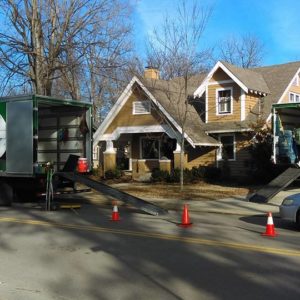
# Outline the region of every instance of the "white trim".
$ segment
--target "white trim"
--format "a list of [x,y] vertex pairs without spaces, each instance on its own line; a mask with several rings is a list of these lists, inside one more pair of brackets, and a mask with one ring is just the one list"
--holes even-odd
[[180,142],[179,144],[177,139],[176,148],[173,152],[176,153],[174,152],[179,153],[181,152],[181,147],[182,149]]
[[208,146],[217,147],[221,145],[219,144],[205,143],[195,143],[195,146]]
[[[298,73],[294,75],[296,76],[294,76],[292,81],[293,81],[292,85],[295,86],[299,86],[299,74]],[[295,80],[295,85],[294,83]]]
[[[294,75],[288,86],[286,88],[280,98],[276,104],[278,104],[282,102],[283,101],[284,97],[289,90],[293,83],[293,78],[294,80],[295,75]],[[267,122],[269,122],[272,117],[272,111],[267,118],[266,121]],[[300,69],[299,67],[296,73],[297,74],[299,74],[300,70]]]
[[131,89],[137,78],[134,76],[123,92],[118,99],[110,111],[107,115],[104,120],[93,135],[94,145],[99,143],[98,142],[100,141],[99,136],[101,136],[104,131],[106,130],[120,110],[121,110],[125,103],[132,94],[132,89]]
[[230,129],[226,130],[222,129],[218,130],[208,130],[204,132],[207,134],[222,133],[227,133],[242,132],[250,132],[254,130],[250,128],[244,129]]
[[135,126],[121,127],[117,127],[112,133],[108,134],[103,134],[103,135],[99,137],[99,141],[116,140],[120,137],[121,134],[145,133],[166,133],[170,138],[175,139],[180,136],[178,135],[180,134],[176,135],[174,131],[169,125],[165,124],[159,124],[161,125],[141,126]]
[[246,116],[246,95],[244,91],[243,90],[242,88],[241,90],[241,94],[240,98],[241,106],[241,121],[244,121]]
[[[132,106],[132,114],[135,115],[146,115],[151,114],[151,104],[150,100],[145,100],[143,101],[133,101]],[[137,111],[137,106],[139,106],[140,105],[144,111]],[[148,104],[146,106],[145,108],[144,104]]]
[[205,123],[208,123],[208,86],[206,86],[205,102]]
[[115,154],[117,152],[115,148],[113,146],[113,141],[109,139],[110,140],[106,140],[106,150],[102,153],[107,154]]
[[211,79],[213,75],[217,70],[219,68],[220,68],[235,82],[247,93],[248,93],[248,89],[233,73],[228,70],[222,62],[218,61],[216,64],[208,74],[204,80],[194,93],[194,97],[201,97],[205,90],[205,87],[209,84],[209,80]]
[[[228,161],[236,161],[236,140],[234,132],[233,134],[220,134],[218,137],[219,142],[221,143],[221,137],[228,136],[233,136],[233,159],[228,159]],[[222,147],[221,145],[217,151],[217,161],[224,161],[224,159],[222,157]]]
[[219,85],[224,84],[233,83],[235,82],[231,79],[232,80],[226,80],[216,81],[212,81],[208,82],[209,87],[211,85]]
[[[216,104],[216,115],[221,116],[228,115],[232,115],[233,113],[233,87],[226,87],[222,88],[219,88],[215,90]],[[230,108],[231,108],[230,112],[219,112],[219,92],[222,91],[227,91],[225,90],[229,90],[231,91],[230,100]]]

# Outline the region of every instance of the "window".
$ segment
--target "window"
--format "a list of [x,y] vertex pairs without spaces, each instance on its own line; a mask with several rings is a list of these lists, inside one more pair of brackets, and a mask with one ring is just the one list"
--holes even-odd
[[159,159],[160,155],[160,143],[158,139],[152,138],[141,138],[141,158],[144,159]]
[[150,114],[151,110],[151,102],[149,101],[135,101],[137,102],[133,102],[133,114]]
[[235,160],[235,142],[234,135],[221,135],[219,139],[222,144],[222,146],[219,153],[219,159],[222,160],[226,160],[224,159],[231,160]]
[[217,90],[217,113],[220,114],[227,114],[232,113],[232,89],[225,89],[223,90]]
[[300,95],[295,93],[290,92],[289,95],[289,102],[300,102]]

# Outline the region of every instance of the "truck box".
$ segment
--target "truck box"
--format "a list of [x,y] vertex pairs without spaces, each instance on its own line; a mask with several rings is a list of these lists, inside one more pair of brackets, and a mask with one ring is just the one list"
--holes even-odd
[[288,164],[292,165],[299,162],[300,154],[300,103],[283,103],[281,104],[274,104],[272,109],[273,135],[273,160],[275,164]]
[[[12,189],[13,193],[23,191],[25,188],[32,191],[36,191],[43,188],[39,183],[41,178],[45,177],[47,163],[53,165],[55,171],[61,171],[65,165],[70,156],[87,158],[88,165],[92,167],[92,104],[87,102],[54,98],[50,97],[35,95],[21,95],[23,96],[8,97],[0,98],[0,189],[7,190]],[[10,190],[5,196],[12,194]]]

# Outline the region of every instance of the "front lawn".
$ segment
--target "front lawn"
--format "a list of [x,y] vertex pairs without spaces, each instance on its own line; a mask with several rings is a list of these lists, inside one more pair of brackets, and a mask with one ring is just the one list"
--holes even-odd
[[185,184],[182,192],[180,192],[180,184],[175,184],[143,183],[132,182],[124,183],[118,183],[108,182],[111,186],[130,194],[138,197],[147,199],[151,198],[158,199],[171,199],[194,200],[213,200],[232,197],[237,196],[246,196],[254,192],[257,187],[245,187],[247,186],[239,187],[235,187],[228,184],[228,185],[213,184],[202,182],[191,184]]

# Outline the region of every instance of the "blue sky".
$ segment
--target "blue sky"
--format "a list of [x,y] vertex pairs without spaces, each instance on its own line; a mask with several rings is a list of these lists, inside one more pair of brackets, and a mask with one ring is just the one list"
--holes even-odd
[[[299,29],[300,20],[299,16],[300,8],[300,0],[197,0],[200,5],[209,6],[213,6],[213,12],[205,31],[202,41],[204,45],[213,46],[220,41],[225,38],[232,35],[238,36],[246,33],[250,33],[256,35],[261,40],[265,47],[265,54],[263,64],[268,65],[283,63],[291,61],[300,60],[300,33]],[[137,0],[134,6],[135,12],[134,22],[136,47],[141,54],[145,51],[144,42],[148,32],[150,34],[154,26],[159,27],[166,13],[173,14],[175,10],[175,0]]]

